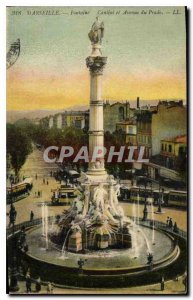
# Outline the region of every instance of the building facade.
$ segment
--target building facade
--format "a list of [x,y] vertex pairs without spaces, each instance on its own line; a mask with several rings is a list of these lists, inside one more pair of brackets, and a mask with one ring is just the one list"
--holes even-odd
[[187,136],[185,135],[181,135],[183,136],[178,136],[173,138],[161,140],[161,150],[160,154],[163,160],[165,167],[173,169],[177,169],[178,168],[178,164],[185,159],[186,159],[187,153]]
[[120,132],[120,133],[124,135],[125,144],[136,146],[137,144],[137,128],[136,121],[135,119],[133,120],[127,120],[122,122],[118,122],[116,125],[116,130]]
[[76,128],[83,129],[88,129],[89,125],[89,111],[65,111],[65,112],[57,114],[56,115],[44,118],[41,123],[43,124],[47,124],[49,128],[55,127],[59,129],[62,129],[66,127],[75,126]]
[[161,145],[160,141],[166,139],[172,138],[176,136],[183,135],[185,135],[187,130],[187,116],[186,107],[183,105],[183,101],[179,100],[181,101],[160,101],[158,105],[157,113],[152,115],[152,155],[156,155],[160,154],[161,150]]
[[[116,129],[116,123],[121,122],[133,117],[135,113],[136,109],[132,108],[130,108],[130,105],[128,101],[124,102],[118,102],[111,104],[110,105],[110,101],[106,100],[104,103],[103,107],[104,111],[104,131],[108,131],[112,134]],[[90,127],[89,126],[89,110],[85,111],[66,111],[62,113],[56,114],[57,115],[47,117],[41,120],[42,123],[46,124],[50,128],[55,127],[60,129],[71,126],[74,126],[81,129]]]
[[108,100],[104,102],[104,130],[112,133],[113,132],[116,130],[116,124],[119,122],[125,121],[125,120],[129,119],[134,116],[135,109],[131,108],[130,109],[130,104],[128,101],[124,102],[118,102],[111,104]]
[[137,117],[137,143],[139,147],[144,146],[145,148],[144,158],[148,158],[151,157],[152,153],[152,115],[157,112],[155,111],[153,112],[149,110],[142,110],[138,112]]

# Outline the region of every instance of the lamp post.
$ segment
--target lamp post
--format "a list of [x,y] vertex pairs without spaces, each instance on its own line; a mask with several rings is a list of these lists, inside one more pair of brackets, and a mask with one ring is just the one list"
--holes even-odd
[[148,216],[147,203],[147,195],[146,191],[147,185],[147,176],[148,178],[147,173],[145,173],[144,180],[145,180],[144,185],[145,189],[144,202],[143,218],[143,219],[141,220],[146,221]]
[[153,198],[153,187],[152,180],[150,185],[151,187],[151,198]]
[[[162,206],[161,206],[164,201],[163,199],[164,193],[164,188],[162,188],[160,193],[160,191],[159,192],[158,205],[158,209],[156,213],[163,213],[162,208]],[[160,190],[160,188],[158,189]]]
[[10,280],[9,291],[14,292],[18,291],[19,289],[17,278],[17,259],[15,254],[15,250],[17,246],[17,239],[15,235],[15,224],[17,212],[13,204],[11,204],[10,213],[9,211],[10,224],[12,224],[13,225],[12,230],[13,228],[12,235],[12,242],[11,246],[12,252],[12,260],[11,265]]

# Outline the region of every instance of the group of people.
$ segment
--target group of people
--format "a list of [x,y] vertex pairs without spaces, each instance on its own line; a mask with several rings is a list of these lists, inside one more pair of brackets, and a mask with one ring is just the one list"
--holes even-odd
[[168,228],[173,229],[174,232],[177,233],[178,233],[179,230],[178,229],[177,223],[175,221],[173,224],[172,217],[171,219],[168,215],[166,222]]
[[[32,281],[29,271],[26,276],[26,291],[27,293],[31,293],[32,291]],[[35,292],[37,293],[41,291],[41,281],[39,276],[38,279],[34,281],[33,279],[33,281],[35,284]]]
[[35,192],[35,197],[38,198],[42,197],[42,191],[37,190],[39,191]]
[[43,184],[45,184],[49,185],[49,182],[47,178],[47,181],[44,177],[43,179]]
[[[34,278],[32,281],[32,279],[29,272],[26,275],[26,291],[27,293],[31,293],[32,291],[32,283],[35,283],[35,291],[33,291],[37,293],[41,292],[42,286],[41,281],[39,276],[38,279],[34,280]],[[47,287],[46,289],[48,294],[53,294],[53,284],[50,282],[47,283]]]
[[[19,183],[20,179],[19,176],[14,176],[12,173],[11,175],[7,174],[7,181],[9,178],[11,186],[12,184],[16,184]],[[24,177],[23,180],[25,179]]]

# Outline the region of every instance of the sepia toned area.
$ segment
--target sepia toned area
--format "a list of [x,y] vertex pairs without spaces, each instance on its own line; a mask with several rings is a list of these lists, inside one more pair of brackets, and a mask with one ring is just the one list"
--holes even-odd
[[[7,104],[7,256],[8,293],[18,294],[187,294],[187,211],[188,207],[187,190],[187,135],[186,72],[185,55],[186,51],[185,18],[185,8],[172,7],[154,8],[68,8],[64,7],[44,9],[32,7],[20,8],[7,8],[8,21],[7,26]],[[28,30],[37,34],[36,39],[27,37],[24,23]],[[173,35],[177,29],[178,34],[175,40],[179,47],[173,47]],[[61,49],[61,35],[69,42]],[[173,60],[167,55],[162,57],[167,48],[172,54]],[[45,67],[37,64],[47,56]],[[147,32],[149,37],[148,52],[145,46]],[[36,20],[46,26],[37,27]],[[156,54],[160,61],[151,60]],[[169,31],[164,34],[163,23]],[[54,35],[55,41],[50,44],[50,39]],[[67,26],[57,29],[63,22]],[[161,51],[159,47],[160,39],[163,43]],[[48,17],[53,26],[47,25]],[[139,40],[144,47],[139,49]],[[26,65],[27,58],[29,63],[27,71]],[[60,82],[66,87],[64,91]],[[73,31],[78,25],[78,31]]]

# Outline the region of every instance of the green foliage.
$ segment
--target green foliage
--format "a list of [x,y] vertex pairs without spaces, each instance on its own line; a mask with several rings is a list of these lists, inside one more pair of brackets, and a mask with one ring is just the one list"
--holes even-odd
[[17,176],[19,172],[19,171],[25,162],[27,157],[32,151],[32,147],[30,135],[29,137],[26,132],[24,132],[21,128],[16,125],[12,124],[7,124],[7,153],[10,154],[12,167],[14,168],[15,174]]
[[34,129],[33,139],[34,143],[40,144],[42,147],[46,148],[50,146],[58,146],[59,148],[63,146],[72,146],[75,150],[79,150],[81,146],[85,146],[88,145],[88,135],[81,129],[79,129],[73,126],[64,128],[65,129],[59,129],[55,127],[50,128],[50,129],[45,127],[42,125],[36,125]]
[[125,145],[125,140],[122,130],[118,130],[120,131],[116,131],[112,133],[108,132],[110,131],[105,132],[104,137],[104,142],[105,146],[107,149],[111,146],[113,145],[114,146],[119,149],[120,147]]

